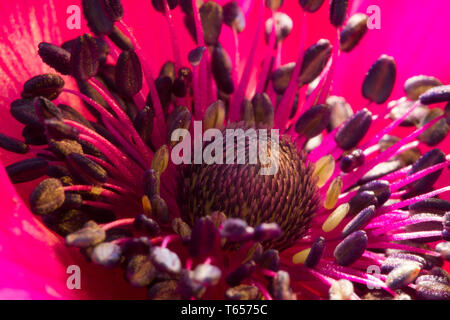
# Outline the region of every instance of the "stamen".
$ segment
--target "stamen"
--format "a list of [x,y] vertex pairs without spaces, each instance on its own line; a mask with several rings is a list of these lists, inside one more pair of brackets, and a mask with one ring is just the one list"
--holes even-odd
[[230,120],[233,122],[238,120],[239,115],[240,107],[244,98],[253,68],[253,65],[255,61],[256,49],[258,42],[263,23],[264,0],[257,0],[258,10],[258,18],[257,27],[253,41],[251,47],[250,53],[242,76],[240,82],[239,86],[232,99],[230,109]]
[[346,266],[350,265],[358,260],[362,255],[366,249],[368,244],[368,239],[367,235],[364,231],[360,230],[353,233],[349,235],[342,241],[337,245],[334,251],[334,256],[336,259],[336,261],[339,265]]
[[173,18],[171,13],[171,9],[169,6],[169,1],[167,0],[162,0],[164,5],[164,10],[166,18],[168,23],[171,36],[172,45],[173,53],[176,65],[176,69],[178,70],[182,65],[182,61],[179,47],[179,43],[173,22]]
[[362,87],[362,92],[364,97],[370,101],[374,102],[378,104],[383,104],[390,96],[394,86],[396,78],[396,67],[395,60],[391,57],[386,55],[382,55],[371,67],[368,72],[364,80]]
[[317,183],[317,185],[319,188],[325,185],[325,184],[329,179],[333,173],[335,168],[335,162],[334,158],[330,155],[328,155],[323,157],[316,162],[315,167],[313,174],[313,176],[315,176],[318,178]]
[[30,206],[32,211],[37,214],[41,215],[45,215],[50,213],[54,211],[63,205],[65,198],[64,193],[64,189],[61,183],[58,179],[50,178],[41,182],[33,191],[30,196]]
[[330,232],[336,228],[345,217],[349,211],[350,207],[348,203],[344,203],[337,207],[330,215],[326,220],[322,226],[322,230],[325,232]]
[[[275,47],[275,42],[277,39],[277,23],[273,23],[274,20],[275,22],[275,12],[272,12],[272,22],[271,26],[272,26],[270,33],[268,44],[268,48],[266,56],[263,63],[263,67],[258,84],[256,89],[256,93],[263,93],[266,84],[268,73],[269,73],[272,61],[273,48]],[[266,34],[267,32],[267,21],[266,23]]]
[[342,189],[342,180],[339,175],[337,178],[333,179],[333,180],[329,187],[327,192],[325,201],[324,206],[325,209],[329,209],[330,210],[334,208],[337,202]]
[[410,78],[405,82],[404,86],[404,90],[408,99],[414,101],[418,100],[421,95],[430,89],[434,87],[442,85],[441,81],[431,76],[419,75]]

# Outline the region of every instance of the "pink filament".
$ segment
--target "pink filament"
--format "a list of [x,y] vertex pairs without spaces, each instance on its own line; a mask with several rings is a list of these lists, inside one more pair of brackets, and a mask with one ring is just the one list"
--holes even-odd
[[256,50],[258,43],[259,38],[263,23],[263,18],[264,0],[257,1],[259,8],[259,13],[258,18],[257,27],[253,41],[248,59],[238,88],[236,92],[233,96],[230,109],[230,120],[233,122],[238,121],[240,112],[240,107],[244,98],[253,68],[255,60]]
[[[282,99],[277,107],[277,111],[275,121],[276,126],[279,127],[284,126],[285,122],[286,123],[291,112],[291,107],[293,102],[295,98],[295,94],[298,89],[299,85],[298,80],[302,65],[305,51],[306,33],[307,24],[306,23],[306,13],[304,13],[302,20],[302,25],[301,27],[302,31],[299,49],[299,54],[294,68],[287,88],[284,94]],[[299,112],[299,110],[296,111]]]

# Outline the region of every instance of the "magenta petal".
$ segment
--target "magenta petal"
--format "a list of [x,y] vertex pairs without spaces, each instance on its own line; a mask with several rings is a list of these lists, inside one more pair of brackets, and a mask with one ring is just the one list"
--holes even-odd
[[[342,54],[339,61],[333,88],[333,92],[346,97],[351,97],[352,106],[356,109],[365,103],[358,87],[371,64],[382,54],[392,55],[397,61],[398,73],[397,82],[391,97],[394,99],[403,96],[403,85],[406,79],[415,75],[424,74],[437,77],[444,83],[450,82],[450,63],[448,59],[449,44],[447,40],[450,36],[450,13],[447,2],[437,1],[431,1],[427,2],[402,0],[398,1],[380,0],[376,1],[361,1],[356,11],[366,13],[368,5],[378,5],[381,10],[381,29],[369,30],[359,45],[349,54]],[[351,73],[351,77],[346,76]]]
[[49,298],[60,298],[73,295],[64,287],[66,282],[66,266],[75,262],[67,254],[63,241],[47,230],[31,213],[14,190],[2,166],[0,170],[0,180],[2,187],[0,198],[2,205],[0,216],[0,223],[2,227],[0,231],[0,269],[4,276],[0,277],[0,298],[10,298],[17,294],[21,297],[26,292],[30,290],[28,299],[38,296]]

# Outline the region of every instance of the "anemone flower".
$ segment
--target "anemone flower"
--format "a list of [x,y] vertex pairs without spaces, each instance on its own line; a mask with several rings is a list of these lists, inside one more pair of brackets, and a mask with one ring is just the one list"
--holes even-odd
[[[447,6],[440,1],[267,0],[220,2],[196,0],[121,1],[117,0],[83,0],[78,7],[70,1],[24,0],[19,3],[1,2],[0,76],[2,169],[0,248],[0,297],[4,299],[276,299],[450,299],[450,280],[444,260],[449,259],[450,204],[444,196],[450,189],[443,173],[450,160],[442,148],[447,140],[450,92],[447,62],[450,15]],[[268,163],[261,161],[227,164],[219,153],[217,162],[175,163],[173,153],[192,161],[190,142],[210,129],[223,134],[229,129],[258,132],[242,142],[246,152],[256,140],[266,142],[266,154],[277,154],[278,169],[274,175],[258,174]],[[237,146],[219,141],[226,154],[238,152]],[[81,8],[84,18],[78,29],[77,8]],[[264,129],[277,129],[271,137],[263,136]],[[200,143],[200,150],[207,150],[212,144]],[[173,142],[173,132],[184,133]]]

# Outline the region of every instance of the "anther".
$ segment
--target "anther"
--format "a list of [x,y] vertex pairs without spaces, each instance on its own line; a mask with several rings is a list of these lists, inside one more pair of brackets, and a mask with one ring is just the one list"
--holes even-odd
[[332,181],[327,191],[326,198],[324,204],[324,208],[329,210],[334,208],[338,200],[339,195],[340,195],[343,184],[342,180],[340,176],[338,176]]
[[[244,30],[246,24],[245,19],[245,17],[241,9],[236,1],[231,1],[229,2],[223,6],[223,19],[224,23],[235,30],[240,33]],[[278,3],[281,1],[279,0],[271,1],[269,0],[270,2]]]
[[300,73],[299,78],[300,84],[307,84],[311,82],[318,77],[325,67],[332,53],[332,46],[328,40],[324,39],[320,39],[317,43],[314,44],[305,51]]
[[269,9],[273,11],[277,11],[283,4],[284,0],[265,0],[265,4]]
[[188,60],[191,65],[194,66],[194,67],[199,65],[203,57],[204,52],[206,51],[206,47],[202,47],[197,47],[189,52],[188,55]]
[[192,79],[192,73],[190,69],[188,68],[180,68],[178,72],[178,77],[174,80],[173,84],[172,89],[173,94],[177,97],[185,97],[188,92],[191,85]]
[[354,292],[354,288],[352,282],[346,279],[340,279],[340,280],[333,282],[329,290],[329,296],[330,300],[349,300]]
[[139,254],[141,255],[136,255],[131,258],[127,265],[125,274],[127,280],[132,286],[137,287],[143,287],[147,286],[152,283],[156,276],[157,272],[153,264],[147,255],[143,255]]
[[43,74],[34,77],[26,81],[23,88],[21,95],[24,99],[37,97],[40,96],[52,100],[56,99],[60,95],[61,91],[65,84],[64,80],[60,76],[56,74]]
[[349,235],[342,241],[338,244],[334,251],[334,256],[336,260],[339,265],[346,266],[350,265],[355,262],[361,257],[365,250],[368,244],[368,237],[364,231],[360,230],[353,233]]
[[371,67],[365,77],[362,87],[362,93],[365,98],[369,100],[378,104],[383,104],[390,96],[394,86],[396,78],[396,65],[395,60],[391,57],[386,55],[382,55]]
[[151,201],[152,211],[154,216],[157,221],[163,224],[166,224],[170,222],[170,214],[169,209],[165,200],[158,195],[156,195],[152,197]]
[[160,231],[160,227],[157,222],[152,219],[147,217],[143,214],[139,214],[141,215],[136,216],[133,225],[136,229],[143,232],[147,235],[151,237],[158,235]]
[[58,72],[64,75],[68,75],[71,74],[71,65],[70,61],[71,57],[71,53],[68,51],[58,46],[51,44],[52,43],[41,42],[38,47],[38,53],[44,63],[55,69]]
[[414,254],[406,253],[393,253],[382,263],[381,270],[384,273],[388,273],[396,268],[406,264],[410,265],[412,264],[417,266],[420,268],[424,268],[427,262],[423,257]]
[[32,192],[30,196],[30,205],[32,212],[36,214],[43,215],[47,214],[56,210],[63,205],[65,199],[63,186],[59,180],[53,178],[49,178],[41,182]]
[[19,154],[26,154],[29,150],[29,146],[23,142],[19,140],[0,133],[0,148],[4,149],[11,152]]
[[181,262],[177,254],[170,250],[166,248],[158,247],[153,247],[150,253],[150,258],[156,268],[163,272],[166,272],[170,274],[176,274],[180,273],[181,269]]
[[330,5],[330,23],[336,27],[341,27],[344,23],[346,18],[348,6],[348,0],[331,0]]
[[365,156],[362,150],[360,149],[356,149],[352,151],[352,152],[345,155],[341,158],[340,163],[340,168],[344,173],[348,173],[352,171],[356,168],[361,166],[364,162],[365,160]]
[[110,242],[105,242],[95,246],[91,253],[91,260],[95,263],[99,265],[103,266],[107,268],[111,268],[116,266],[119,264],[121,257],[121,250],[120,246]]
[[223,19],[223,11],[220,5],[213,1],[208,1],[201,6],[199,10],[203,30],[204,40],[207,45],[217,46],[218,40],[221,30]]
[[89,28],[94,34],[99,35],[103,35],[108,34],[112,31],[113,25],[113,21],[104,10],[102,5],[101,0],[83,0],[82,2],[83,14],[88,23]]
[[210,218],[205,217],[197,220],[194,225],[193,228],[190,242],[189,243],[189,248],[190,256],[194,258],[202,258],[207,257],[214,248],[218,242],[219,238],[219,232],[214,225]]
[[160,176],[158,172],[152,169],[145,171],[143,178],[144,192],[149,199],[152,199],[155,195],[159,195],[160,183]]
[[[446,241],[448,242],[442,242],[437,245],[435,249],[438,253],[440,253],[443,259],[447,261],[450,261],[450,242]],[[450,227],[450,224],[447,226]]]
[[313,268],[318,265],[319,262],[322,257],[325,247],[325,238],[324,238],[320,236],[314,242],[309,252],[305,261],[305,266],[309,268]]
[[389,182],[384,180],[375,180],[362,185],[358,190],[358,192],[369,191],[373,191],[376,197],[377,201],[377,206],[381,206],[382,205],[389,199],[391,194]]
[[278,300],[295,300],[296,297],[292,290],[290,286],[290,277],[288,272],[284,271],[278,271],[276,277],[273,278],[270,288],[274,298]]
[[143,78],[141,64],[137,55],[134,51],[123,51],[120,55],[117,61],[116,67],[115,78],[116,79],[115,83],[117,90],[125,96],[132,97],[138,93],[142,88],[142,82]]
[[374,191],[370,190],[366,191],[362,191],[357,193],[349,202],[350,208],[349,213],[352,215],[359,213],[362,210],[371,205],[378,206],[378,201]]
[[111,33],[107,37],[120,49],[124,51],[132,51],[135,49],[133,44],[130,38],[125,35],[120,29],[115,26],[114,26]]
[[293,27],[293,22],[291,18],[286,14],[281,12],[277,12],[274,14],[274,18],[270,18],[266,21],[265,26],[265,39],[268,44],[269,42],[270,36],[272,32],[274,23],[275,21],[276,34],[276,38],[277,42],[283,41],[290,33]]
[[318,135],[328,126],[331,114],[331,107],[325,104],[320,105],[316,105],[305,111],[302,115],[298,120],[295,126],[295,131],[299,134],[304,136],[308,139],[312,138]]
[[194,270],[193,275],[193,279],[198,282],[205,286],[211,286],[216,285],[219,281],[221,277],[222,273],[220,269],[217,267],[210,264],[199,264]]
[[44,159],[38,158],[33,158],[20,161],[7,166],[5,169],[12,183],[16,184],[31,181],[39,178],[47,173],[48,165],[48,161]]
[[206,109],[205,114],[203,120],[203,127],[205,131],[211,128],[215,128],[222,129],[225,118],[226,109],[225,104],[220,100],[216,100],[218,101],[214,102]]
[[400,99],[401,100],[394,101],[389,104],[395,105],[389,114],[390,119],[395,121],[404,116],[405,113],[409,112],[412,107],[416,108],[408,114],[399,125],[402,126],[419,126],[423,119],[428,115],[429,111],[427,107],[421,105],[415,106],[415,102],[410,100]]
[[154,283],[153,285],[149,287],[147,295],[148,299],[153,300],[178,300],[182,298],[180,294],[178,289],[179,285],[177,280],[165,280],[158,282]]
[[149,106],[145,106],[137,115],[134,121],[134,126],[136,130],[142,139],[147,145],[151,144],[151,141],[154,124],[154,120],[155,114],[153,108]]
[[119,21],[123,17],[124,11],[123,7],[121,3],[121,0],[103,0],[103,3],[106,11],[109,17],[114,21]]
[[[447,123],[446,119],[443,118],[436,123],[421,134],[419,135],[418,139],[423,142],[430,146],[434,146],[438,144],[443,141],[446,137],[449,130],[449,127]],[[435,119],[443,115],[444,115],[444,110],[437,108],[432,108],[428,113],[422,120],[419,125],[421,127]]]
[[50,119],[46,119],[44,122],[47,134],[50,138],[57,140],[68,139],[76,140],[78,137],[78,131],[77,129],[70,126],[61,121],[54,118]]
[[12,102],[10,108],[10,112],[13,117],[19,122],[25,125],[33,126],[35,128],[39,128],[43,129],[42,123],[40,121],[36,113],[35,106],[34,108],[33,100],[29,99],[19,99]]
[[276,272],[280,269],[281,263],[281,262],[278,250],[272,249],[270,249],[266,251],[255,261],[258,263],[259,267],[265,269],[270,270]]
[[255,286],[247,285],[244,284],[230,288],[226,291],[225,296],[227,300],[255,300],[259,298],[260,294],[260,293],[259,289]]
[[55,118],[59,120],[62,118],[62,114],[61,110],[59,110],[55,104],[54,104],[49,100],[43,97],[36,97],[33,102],[35,109],[37,115],[40,120],[50,119]]
[[[219,89],[226,94],[231,94],[234,90],[234,86],[232,76],[232,64],[228,53],[224,50],[220,44],[219,44],[213,48],[211,64],[212,66],[212,72],[216,83]],[[205,4],[212,3],[212,1]]]
[[254,231],[253,240],[258,242],[261,241],[276,239],[281,236],[282,232],[281,228],[279,227],[277,223],[263,223],[255,227]]
[[349,150],[356,146],[364,137],[368,131],[372,122],[372,116],[371,112],[364,108],[356,113],[347,120],[345,122],[340,128],[337,132],[335,138],[336,143],[344,150]]
[[361,40],[367,31],[367,27],[368,17],[367,15],[361,13],[357,13],[350,17],[345,26],[342,30],[340,36],[340,49],[345,52],[349,52],[355,48]]
[[65,157],[72,153],[82,154],[84,153],[82,147],[77,141],[71,140],[66,140],[68,139],[58,141],[51,139],[48,143],[49,149],[58,157],[62,159],[65,159]]
[[169,157],[169,151],[167,145],[162,145],[157,151],[154,155],[151,165],[151,169],[155,170],[160,175],[164,172],[168,165]]
[[71,169],[75,171],[82,177],[91,183],[105,183],[107,179],[107,171],[94,161],[78,153],[71,153],[67,155],[68,163]]
[[163,13],[165,12],[165,4],[164,6],[165,1],[167,1],[170,11],[171,10],[175,9],[178,4],[178,0],[156,0],[152,0],[152,4],[155,10],[160,12]]
[[271,101],[269,97],[266,93],[256,93],[251,101],[253,107],[255,123],[265,125],[272,128],[274,121],[274,108]]
[[353,110],[343,97],[333,96],[327,97],[326,104],[331,107],[331,114],[329,124],[328,128],[327,126],[328,131],[332,131],[349,118],[353,115]]
[[65,239],[67,245],[76,247],[81,248],[87,248],[98,244],[104,241],[106,235],[105,230],[100,227],[93,221],[88,221],[83,227],[83,228],[77,231],[67,235]]
[[57,224],[56,228],[58,233],[64,237],[71,233],[72,233],[82,228],[85,223],[89,220],[88,214],[82,211],[78,210],[70,210],[62,213],[58,213]]
[[434,77],[422,75],[417,75],[419,76],[414,76],[406,80],[404,86],[404,90],[406,95],[409,99],[414,101],[419,99],[421,95],[430,89],[442,85],[441,81]]
[[287,88],[294,68],[296,63],[292,62],[281,66],[277,69],[272,72],[271,77],[271,81],[274,89],[277,94],[283,94]]
[[450,85],[441,86],[437,86],[432,88],[428,90],[419,97],[420,102],[425,105],[434,104],[444,102],[449,102],[450,100]]
[[[412,166],[411,170],[407,173],[410,175],[442,162],[446,160],[445,154],[441,150],[437,149],[432,149],[419,158]],[[420,193],[424,191],[429,190],[437,180],[442,172],[442,170],[438,170],[438,171],[431,173],[424,177],[420,179],[409,184],[409,188],[412,193]]]
[[372,205],[364,209],[359,213],[346,225],[342,231],[341,236],[343,238],[347,237],[350,234],[358,230],[359,229],[363,229],[370,221],[373,217],[375,213],[375,206]]
[[450,300],[450,285],[438,282],[432,281],[421,281],[416,287],[417,297],[428,300]]
[[248,240],[252,238],[253,236],[254,229],[247,224],[244,220],[235,218],[230,218],[225,221],[222,226],[222,229],[220,230],[221,236],[232,242],[243,242]]
[[329,232],[335,229],[345,217],[349,211],[350,207],[348,203],[344,203],[337,207],[330,215],[323,224],[321,229],[325,232]]
[[315,12],[320,9],[324,1],[325,0],[299,0],[299,2],[302,8],[306,11],[311,13]]
[[71,63],[72,67],[73,75],[77,80],[87,80],[96,75],[99,69],[100,63],[100,53],[98,44],[95,38],[94,38],[88,34],[84,34],[76,39],[74,43],[72,48]]
[[190,241],[191,237],[192,231],[189,225],[180,218],[176,218],[172,220],[172,228],[175,233],[180,236],[183,242],[187,243]]
[[326,183],[332,175],[334,171],[335,167],[335,161],[332,155],[326,155],[318,160],[315,164],[314,173],[313,171],[313,176],[317,177],[317,185],[319,188],[325,185]]
[[450,202],[446,200],[442,199],[434,198],[427,198],[429,199],[422,200],[414,203],[410,205],[408,209],[411,214],[428,213],[444,215],[446,212],[450,211]]

